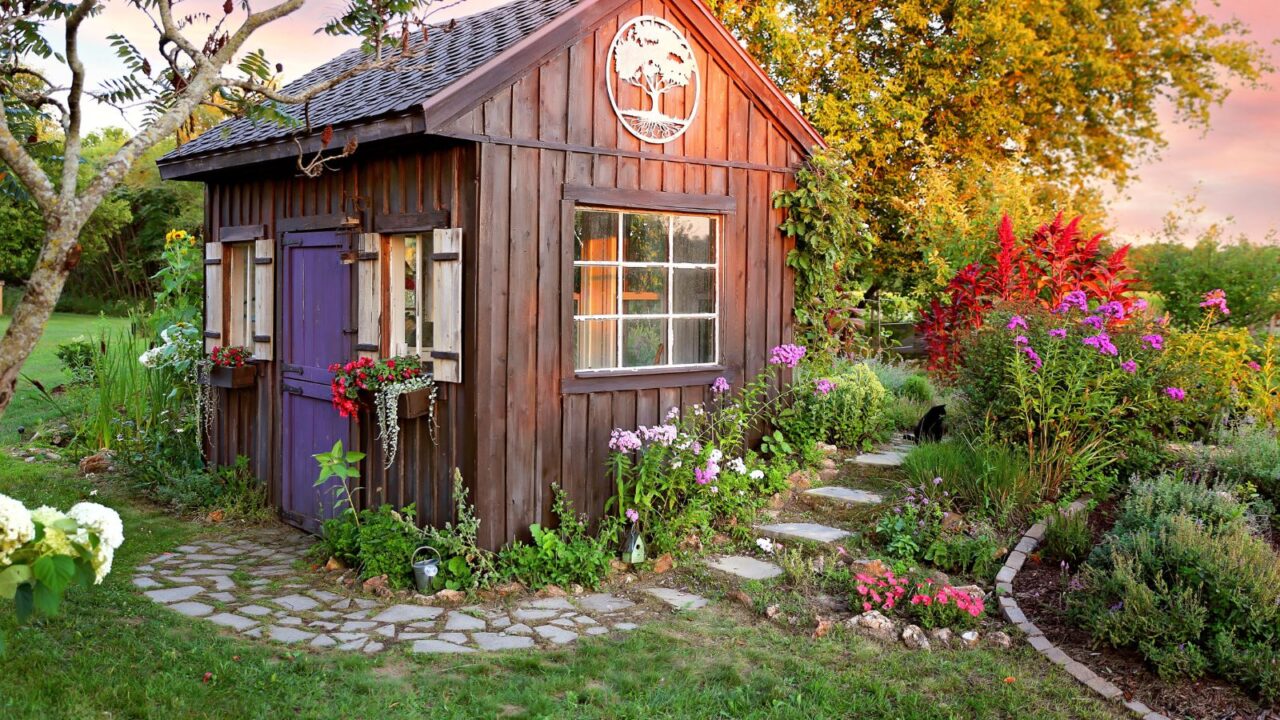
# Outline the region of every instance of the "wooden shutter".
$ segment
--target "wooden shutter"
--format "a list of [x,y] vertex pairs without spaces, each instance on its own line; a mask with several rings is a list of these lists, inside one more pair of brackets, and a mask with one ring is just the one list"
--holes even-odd
[[206,351],[211,351],[214,346],[222,345],[223,323],[224,290],[222,260],[222,245],[218,242],[206,242],[204,267],[205,273],[205,317],[204,334]]
[[378,233],[364,233],[359,235],[357,246],[357,294],[358,298],[357,319],[357,355],[375,359],[379,357],[381,344],[382,284],[380,254],[381,239]]
[[433,240],[431,282],[433,321],[432,356],[434,381],[462,383],[462,228],[435,229]]
[[255,358],[269,362],[273,360],[273,349],[272,336],[274,329],[274,240],[270,238],[259,238],[254,243],[253,259],[254,301],[253,354]]

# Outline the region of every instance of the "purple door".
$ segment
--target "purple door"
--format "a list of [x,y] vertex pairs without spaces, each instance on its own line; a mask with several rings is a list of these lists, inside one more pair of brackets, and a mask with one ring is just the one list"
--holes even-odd
[[349,236],[331,231],[288,233],[282,243],[283,257],[283,338],[281,355],[282,385],[282,513],[287,520],[312,532],[318,532],[320,521],[335,514],[335,481],[324,487],[315,487],[319,467],[312,455],[330,450],[339,438],[347,449],[350,445],[350,420],[341,417],[331,404],[329,364],[350,359],[352,351],[351,337],[345,330],[350,324],[350,267],[341,260]]

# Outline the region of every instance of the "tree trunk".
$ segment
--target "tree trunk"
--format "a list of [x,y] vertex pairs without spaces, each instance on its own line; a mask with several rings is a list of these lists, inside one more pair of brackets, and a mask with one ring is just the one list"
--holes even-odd
[[42,335],[76,259],[78,228],[65,226],[56,220],[46,219],[46,231],[43,248],[33,272],[27,284],[25,293],[14,311],[11,324],[0,341],[0,418],[13,398],[19,374],[25,362]]

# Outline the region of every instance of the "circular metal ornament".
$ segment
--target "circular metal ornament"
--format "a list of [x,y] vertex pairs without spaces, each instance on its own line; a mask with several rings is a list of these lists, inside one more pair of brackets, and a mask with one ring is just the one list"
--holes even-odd
[[[696,56],[685,36],[663,17],[637,16],[623,25],[612,40],[606,60],[606,85],[611,105],[622,126],[631,134],[643,141],[658,144],[668,143],[685,133],[695,119],[701,95],[701,78]],[[692,84],[694,90],[693,102],[683,117],[674,117],[664,113],[662,99],[668,92],[684,90]],[[641,92],[641,107],[623,107],[619,105],[618,92],[622,83],[632,85]]]

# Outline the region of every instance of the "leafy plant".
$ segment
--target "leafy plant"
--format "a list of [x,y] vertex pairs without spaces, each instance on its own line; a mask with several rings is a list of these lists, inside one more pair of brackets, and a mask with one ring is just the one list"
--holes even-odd
[[359,550],[358,554],[361,577],[366,579],[386,574],[389,587],[399,589],[411,587],[413,583],[412,560],[414,551],[423,544],[423,533],[412,520],[416,514],[415,506],[411,504],[398,511],[389,505],[383,505],[375,509],[367,509],[361,513],[358,535]]
[[1025,455],[1008,445],[957,438],[937,443],[918,444],[904,458],[902,468],[912,485],[925,486],[940,477],[939,486],[960,511],[992,518],[1002,525],[1040,499],[1040,494],[1031,479]]
[[1093,540],[1085,512],[1067,513],[1063,512],[1052,515],[1047,522],[1042,555],[1051,560],[1065,562],[1073,567],[1088,556],[1093,545]]
[[425,531],[425,544],[430,546],[438,552],[442,561],[440,571],[433,580],[433,585],[436,589],[467,590],[492,579],[495,573],[495,565],[492,553],[480,547],[477,540],[480,523],[473,506],[467,501],[468,493],[460,472],[455,469],[453,481],[453,492],[456,522],[446,522],[442,528],[428,527]]
[[989,580],[995,576],[1002,564],[1005,547],[998,541],[993,532],[985,527],[973,533],[942,533],[925,549],[922,558],[943,571],[968,573],[978,578]]
[[72,384],[80,385],[90,383],[93,379],[93,370],[95,358],[98,348],[86,338],[80,337],[61,344],[56,348],[55,353],[64,370],[68,375]]
[[[339,438],[328,453],[321,453],[313,455],[319,465],[319,475],[313,486],[320,487],[333,479],[338,480],[338,485],[333,488],[335,509],[344,505],[354,512],[354,491],[358,489],[352,486],[351,482],[359,479],[358,464],[365,459],[365,453],[354,451],[344,451],[343,444]],[[355,523],[358,527],[360,523],[359,515],[355,514]]]
[[586,518],[574,516],[570,502],[563,490],[554,486],[553,512],[559,522],[556,529],[544,528],[537,524],[531,525],[532,544],[516,543],[503,550],[497,558],[501,574],[513,576],[530,588],[540,588],[552,584],[562,587],[578,584],[595,588],[608,573],[613,555],[610,547],[614,533],[605,528],[596,538],[587,533]]
[[314,556],[322,562],[332,557],[349,567],[358,567],[360,552],[360,526],[355,512],[348,507],[335,517],[324,520],[322,524],[321,540],[316,546],[317,551]]

